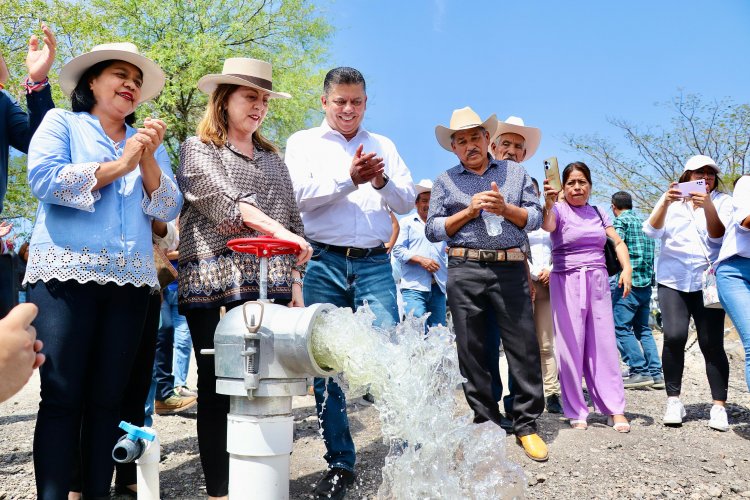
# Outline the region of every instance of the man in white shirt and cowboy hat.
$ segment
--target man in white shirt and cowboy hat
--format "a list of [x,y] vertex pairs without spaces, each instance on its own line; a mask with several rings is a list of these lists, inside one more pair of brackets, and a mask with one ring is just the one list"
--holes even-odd
[[[546,410],[551,413],[562,413],[557,363],[555,357],[554,340],[549,291],[549,278],[552,267],[551,258],[551,241],[548,233],[540,228],[528,233],[530,258],[529,262],[530,276],[533,288],[532,295],[534,306],[534,320],[540,349]],[[541,138],[541,132],[538,128],[526,126],[522,117],[510,116],[504,122],[500,122],[490,144],[490,152],[497,160],[510,160],[520,163],[530,159],[537,151]],[[504,404],[507,414],[514,394],[514,384],[511,376],[508,381],[509,395],[504,398]]]
[[415,185],[417,196],[415,201],[416,213],[401,219],[399,236],[393,250],[394,257],[401,265],[401,290],[404,301],[404,313],[420,317],[429,312],[425,326],[446,325],[446,296],[447,264],[446,243],[442,241],[435,243],[428,241],[425,235],[425,225],[430,204],[432,181],[428,179],[423,179]]
[[488,153],[490,138],[497,128],[497,120],[494,115],[483,121],[469,107],[453,111],[449,127],[437,126],[435,132],[439,145],[457,155],[460,163],[435,179],[426,230],[429,241],[446,241],[449,247],[448,302],[453,318],[460,369],[465,378],[464,391],[476,424],[490,420],[500,426],[501,416],[493,391],[486,345],[496,342],[487,328],[489,315],[493,316],[503,338],[509,370],[516,382],[514,399],[510,414],[517,440],[529,458],[544,462],[548,457],[547,446],[537,433],[536,421],[544,408],[539,348],[536,336],[523,246],[526,240],[525,231],[537,230],[541,225],[542,211],[529,176],[521,165],[512,161],[492,159]]
[[[380,326],[391,326],[399,321],[395,286],[389,254],[384,243],[389,241],[392,233],[391,211],[403,215],[412,210],[415,196],[411,175],[391,140],[362,128],[367,100],[365,79],[357,69],[345,67],[330,70],[325,78],[321,103],[326,116],[320,126],[297,132],[288,139],[285,160],[291,176],[307,239],[313,247],[313,255],[307,266],[303,286],[305,305],[322,302],[355,309],[367,302]],[[327,452],[328,471],[315,487],[314,498],[342,498],[354,481],[355,449],[349,428],[344,393],[332,379],[315,378],[315,397]],[[326,389],[328,396],[323,407]]]

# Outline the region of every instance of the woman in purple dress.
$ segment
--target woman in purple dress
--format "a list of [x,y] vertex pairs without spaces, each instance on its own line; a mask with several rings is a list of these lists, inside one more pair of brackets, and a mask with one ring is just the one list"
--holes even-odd
[[608,424],[619,432],[630,432],[630,426],[624,415],[625,404],[623,382],[620,374],[609,285],[604,253],[604,247],[607,236],[615,240],[617,255],[623,269],[619,277],[619,286],[624,288],[623,296],[630,292],[632,271],[626,246],[613,228],[607,216],[588,204],[592,183],[589,168],[583,162],[574,162],[565,167],[562,178],[564,199],[556,203],[559,192],[544,181],[545,205],[542,228],[551,233],[553,265],[549,284],[564,414],[574,429],[586,429],[589,410],[583,394],[581,382],[583,377],[596,410],[608,416]]

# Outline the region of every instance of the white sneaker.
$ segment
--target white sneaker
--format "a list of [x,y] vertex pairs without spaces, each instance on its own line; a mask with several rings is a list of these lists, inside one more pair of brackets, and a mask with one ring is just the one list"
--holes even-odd
[[686,417],[686,412],[683,405],[679,399],[670,397],[667,401],[667,405],[663,420],[664,425],[682,425],[682,420]]
[[724,432],[729,430],[728,418],[727,415],[726,410],[723,406],[717,405],[713,405],[711,409],[710,414],[709,427],[716,430]]

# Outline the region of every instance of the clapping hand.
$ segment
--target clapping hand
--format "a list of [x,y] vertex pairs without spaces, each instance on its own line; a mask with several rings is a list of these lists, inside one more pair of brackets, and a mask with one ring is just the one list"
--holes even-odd
[[54,35],[51,29],[45,23],[41,23],[41,28],[44,34],[43,42],[45,47],[39,49],[39,38],[35,35],[30,36],[28,53],[26,59],[26,64],[30,80],[34,82],[41,82],[46,78],[54,61],[57,43]]
[[374,187],[381,187],[384,182],[383,177],[385,164],[382,157],[377,157],[375,152],[363,154],[363,146],[361,143],[354,154],[350,168],[350,175],[354,183],[358,185],[368,182],[373,182]]
[[143,154],[146,155],[153,156],[158,148],[162,143],[164,138],[167,126],[165,122],[159,119],[149,118],[144,119],[143,127],[137,129],[137,133],[133,137],[143,145]]

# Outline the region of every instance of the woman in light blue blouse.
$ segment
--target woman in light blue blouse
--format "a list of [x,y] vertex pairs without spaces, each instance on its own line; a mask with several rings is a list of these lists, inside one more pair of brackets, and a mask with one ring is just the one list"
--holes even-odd
[[[150,289],[158,286],[151,244],[151,220],[174,220],[183,204],[162,141],[167,126],[160,120],[147,118],[140,129],[131,127],[137,105],[158,95],[164,85],[165,75],[155,63],[139,54],[135,46],[128,43],[103,44],[67,63],[60,73],[60,86],[71,98],[73,112],[58,109],[48,113],[31,141],[28,159],[28,177],[32,192],[40,201],[32,237],[25,281],[29,284],[29,300],[39,306],[39,315],[34,323],[48,361],[41,373],[41,400],[34,438],[34,462],[39,499],[67,498],[74,464],[80,459],[83,496],[93,498],[108,497],[114,464],[110,454],[119,435],[118,424],[119,408],[143,326]],[[80,457],[76,455],[80,439]]]

